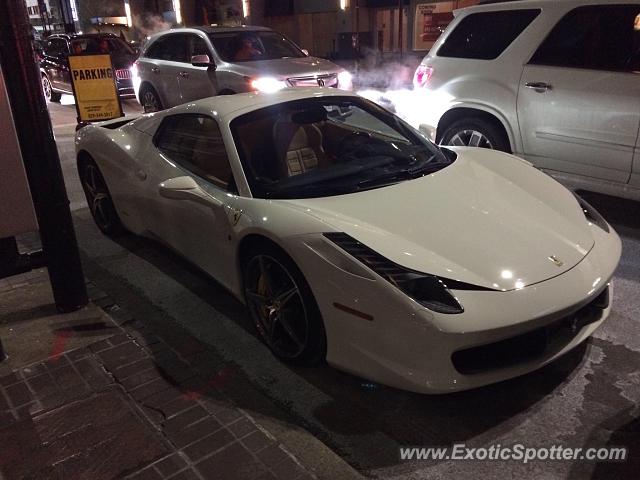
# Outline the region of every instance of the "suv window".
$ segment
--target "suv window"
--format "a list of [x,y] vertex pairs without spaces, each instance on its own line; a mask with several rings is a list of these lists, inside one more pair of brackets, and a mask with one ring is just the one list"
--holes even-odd
[[529,63],[533,64],[616,71],[631,71],[637,68],[637,58],[640,45],[640,5],[606,5],[579,7],[566,14],[557,24],[533,56]]
[[471,14],[464,18],[460,22],[448,36],[436,55],[443,57],[491,60],[497,58],[524,30],[540,13],[540,9],[497,11]]
[[45,48],[45,52],[47,55],[57,57],[68,53],[67,42],[63,39],[57,38],[53,38],[55,39],[50,39],[47,43]]
[[190,37],[190,52],[191,52],[190,56],[203,55],[208,55],[211,60],[211,55],[210,50],[205,40],[201,36],[191,34]]
[[154,59],[187,63],[191,60],[188,56],[188,46],[189,34],[170,34],[162,37],[156,40],[148,49],[143,56]]
[[163,121],[156,135],[155,142],[156,147],[169,158],[196,175],[218,186],[228,190],[233,190],[233,176],[219,127],[213,118],[204,115],[194,114],[180,114],[166,117]]

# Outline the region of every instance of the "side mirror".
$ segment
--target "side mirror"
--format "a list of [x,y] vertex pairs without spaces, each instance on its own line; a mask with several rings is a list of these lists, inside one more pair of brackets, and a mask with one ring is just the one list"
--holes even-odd
[[191,176],[182,176],[167,180],[159,185],[159,195],[165,198],[177,200],[189,200],[209,207],[222,205],[219,201],[204,191]]
[[309,53],[307,49],[301,49],[302,52],[307,56],[309,56]]
[[206,55],[195,55],[191,57],[191,63],[193,66],[200,67],[213,67],[215,70],[215,64],[210,60],[209,56],[205,54]]

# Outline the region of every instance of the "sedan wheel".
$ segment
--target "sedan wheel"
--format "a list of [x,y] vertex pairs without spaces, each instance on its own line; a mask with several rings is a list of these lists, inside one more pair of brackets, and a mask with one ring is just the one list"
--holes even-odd
[[94,160],[90,160],[83,163],[79,170],[81,182],[93,219],[100,230],[107,235],[115,235],[122,232],[122,226],[109,192],[105,181]]
[[43,74],[41,78],[42,78],[42,87],[44,96],[47,103],[52,101],[56,102],[60,100],[61,94],[57,93],[53,91],[51,83],[47,76]]
[[250,255],[244,270],[245,299],[251,316],[261,337],[277,357],[289,362],[301,364],[315,364],[324,359],[326,344],[324,329],[316,303],[306,282],[297,268],[289,258],[274,248],[265,248]]
[[142,104],[145,113],[156,112],[162,110],[162,105],[160,100],[156,92],[152,88],[146,87],[142,94]]

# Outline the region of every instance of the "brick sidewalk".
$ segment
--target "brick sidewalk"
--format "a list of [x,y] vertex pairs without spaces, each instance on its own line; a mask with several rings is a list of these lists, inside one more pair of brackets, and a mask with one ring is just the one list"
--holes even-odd
[[[122,478],[142,479],[307,479],[316,477],[247,412],[238,408],[224,392],[234,384],[236,368],[223,364],[197,339],[178,331],[152,332],[121,309],[107,296],[89,283],[90,295],[94,304],[104,309],[113,323],[107,327],[113,329],[109,337],[81,348],[66,349],[72,335],[92,328],[93,323],[80,324],[71,329],[56,331],[49,358],[25,366],[0,378],[0,471],[7,479],[29,478],[100,479]],[[46,274],[41,271],[0,283],[0,292],[23,288],[33,288]]]

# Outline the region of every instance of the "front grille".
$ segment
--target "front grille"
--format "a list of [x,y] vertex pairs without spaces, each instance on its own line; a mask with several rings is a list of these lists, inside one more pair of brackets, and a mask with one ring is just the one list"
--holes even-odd
[[114,72],[116,72],[116,78],[119,79],[130,79],[132,78],[130,69],[118,69]]
[[337,74],[331,74],[327,75],[323,75],[304,77],[296,77],[288,79],[289,83],[294,87],[314,87],[321,86],[337,88],[338,84]]
[[609,306],[609,286],[592,301],[574,312],[548,325],[523,334],[493,343],[458,351],[452,355],[452,362],[457,371],[466,375],[476,374],[498,369],[515,366],[559,351],[573,339],[583,327],[602,318],[602,311]]

